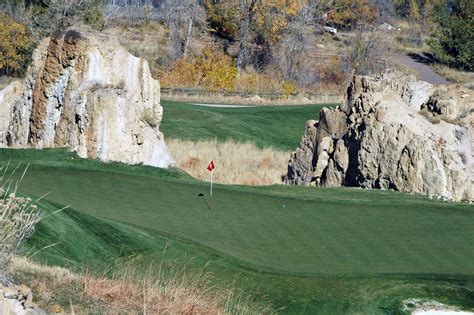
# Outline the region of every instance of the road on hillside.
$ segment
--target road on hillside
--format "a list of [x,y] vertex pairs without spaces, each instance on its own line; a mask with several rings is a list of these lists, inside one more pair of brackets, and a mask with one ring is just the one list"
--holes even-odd
[[425,81],[432,84],[445,84],[450,83],[446,79],[435,72],[427,65],[428,59],[422,56],[416,55],[413,56],[400,54],[396,54],[393,56],[395,62],[409,67],[416,71],[420,80]]

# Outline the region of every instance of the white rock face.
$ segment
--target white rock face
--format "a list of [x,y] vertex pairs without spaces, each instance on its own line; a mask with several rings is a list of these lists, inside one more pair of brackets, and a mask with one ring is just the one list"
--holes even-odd
[[[9,112],[8,120],[0,120],[0,146],[44,148],[68,147],[82,157],[97,158],[103,161],[119,161],[131,164],[142,164],[160,167],[168,167],[175,164],[167,149],[159,128],[163,113],[160,103],[160,89],[159,82],[151,77],[147,61],[134,57],[113,40],[104,36],[70,30],[63,33],[58,33],[43,41],[33,54],[33,61],[26,78],[20,88],[17,84],[0,92],[0,114]],[[13,95],[9,91],[14,88],[18,92]]]
[[449,200],[474,200],[473,182],[472,131],[473,100],[462,96],[462,92],[455,88],[437,87],[397,73],[386,73],[375,77],[356,77],[350,84],[347,91],[346,101],[337,109],[321,109],[319,121],[312,120],[308,122],[300,147],[290,158],[285,183],[296,185],[340,186],[342,185],[395,190],[418,193]]

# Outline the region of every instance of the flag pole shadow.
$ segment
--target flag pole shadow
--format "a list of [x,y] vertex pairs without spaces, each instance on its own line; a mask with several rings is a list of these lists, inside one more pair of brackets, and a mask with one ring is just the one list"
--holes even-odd
[[210,203],[206,200],[205,195],[203,193],[199,193],[198,195],[199,197],[203,197],[202,199],[206,206],[207,206],[208,210],[212,210],[212,202]]

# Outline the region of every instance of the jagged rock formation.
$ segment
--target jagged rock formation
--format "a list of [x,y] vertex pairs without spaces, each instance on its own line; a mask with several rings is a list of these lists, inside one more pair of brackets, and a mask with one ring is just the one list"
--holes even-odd
[[165,145],[159,126],[163,113],[160,103],[160,83],[152,78],[147,61],[132,56],[115,41],[103,35],[68,30],[54,35],[43,41],[33,54],[33,60],[26,78],[21,86],[9,87],[0,92],[0,114],[10,112],[7,121],[0,119],[0,146],[44,148],[68,147],[77,152],[80,157],[98,158],[104,161],[119,161],[132,164],[142,163],[148,165],[166,167],[175,164]]
[[374,77],[357,76],[348,86],[345,103],[335,109],[323,108],[320,113],[319,121],[312,120],[308,121],[300,146],[290,157],[285,184],[297,185],[338,186],[344,185],[369,188],[392,189],[400,191],[418,193],[455,201],[474,199],[471,148],[473,105],[472,97],[457,89],[443,86],[437,87],[394,72],[388,72]]

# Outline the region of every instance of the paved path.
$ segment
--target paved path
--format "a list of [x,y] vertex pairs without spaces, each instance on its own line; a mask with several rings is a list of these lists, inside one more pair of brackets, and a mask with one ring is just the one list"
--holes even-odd
[[445,84],[450,83],[446,79],[435,72],[426,64],[427,59],[421,56],[418,57],[399,54],[394,54],[394,62],[407,66],[415,70],[418,74],[419,79],[427,82],[433,84]]

